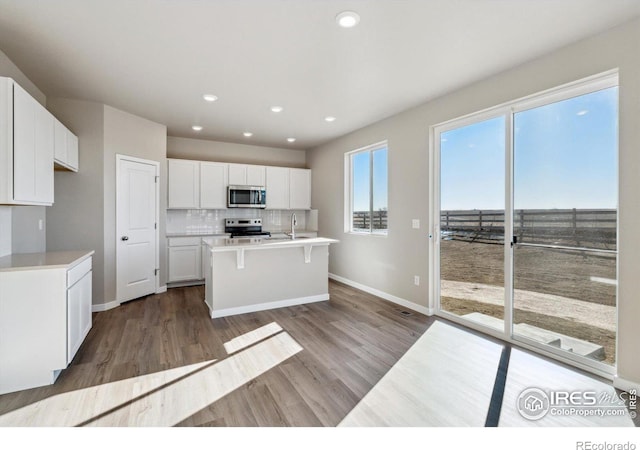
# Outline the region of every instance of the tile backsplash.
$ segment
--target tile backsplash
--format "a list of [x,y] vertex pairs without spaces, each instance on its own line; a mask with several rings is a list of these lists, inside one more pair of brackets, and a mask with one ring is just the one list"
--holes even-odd
[[296,213],[297,223],[297,230],[307,230],[307,223],[311,226],[318,221],[313,220],[313,216],[318,214],[314,211],[296,210],[297,211],[283,210],[240,209],[208,210],[167,210],[166,234],[213,234],[224,233],[224,222],[226,218],[262,218],[263,230],[273,232],[279,232],[288,231],[290,227],[290,218],[292,213]]

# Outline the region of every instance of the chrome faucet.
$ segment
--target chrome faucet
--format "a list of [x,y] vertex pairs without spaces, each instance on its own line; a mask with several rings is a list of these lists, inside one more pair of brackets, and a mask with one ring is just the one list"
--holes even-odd
[[295,239],[295,226],[297,225],[297,221],[296,214],[294,213],[292,213],[291,218],[291,230],[290,235],[291,239]]

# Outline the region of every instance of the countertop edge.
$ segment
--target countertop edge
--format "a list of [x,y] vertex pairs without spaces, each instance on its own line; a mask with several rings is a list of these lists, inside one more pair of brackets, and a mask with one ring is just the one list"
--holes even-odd
[[207,246],[209,251],[214,253],[221,252],[229,252],[241,250],[263,250],[294,247],[317,246],[327,246],[331,244],[339,243],[341,241],[331,238],[318,237],[316,238],[312,238],[296,240],[287,240],[272,242],[264,242],[253,244],[243,244],[219,246],[214,246],[204,240],[203,241]]
[[[13,254],[0,257],[0,273],[6,272],[29,271],[35,270],[70,269],[78,265],[96,253],[93,249],[89,251],[72,251],[50,252],[26,254]],[[68,254],[72,258],[66,262],[62,262],[54,264],[48,264],[44,263],[40,264],[26,263],[23,265],[19,265],[8,267],[3,267],[1,266],[3,258],[9,258],[22,255],[31,255],[25,257],[27,258],[31,257],[35,259],[44,257],[48,254],[52,255],[55,254]]]

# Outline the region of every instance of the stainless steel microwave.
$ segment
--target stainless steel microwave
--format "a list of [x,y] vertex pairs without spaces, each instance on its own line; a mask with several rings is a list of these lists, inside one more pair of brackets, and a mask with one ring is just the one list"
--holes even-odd
[[228,199],[227,206],[230,208],[266,208],[266,191],[264,186],[250,186],[228,185]]

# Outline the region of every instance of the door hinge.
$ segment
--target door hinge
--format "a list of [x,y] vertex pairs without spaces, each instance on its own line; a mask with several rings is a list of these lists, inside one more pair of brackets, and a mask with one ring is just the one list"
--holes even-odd
[[157,276],[158,276],[159,270],[157,267],[155,270],[154,268],[154,275]]
[[159,176],[155,176],[155,183],[158,183],[159,179]]
[[157,229],[157,223],[154,223],[154,229]]

